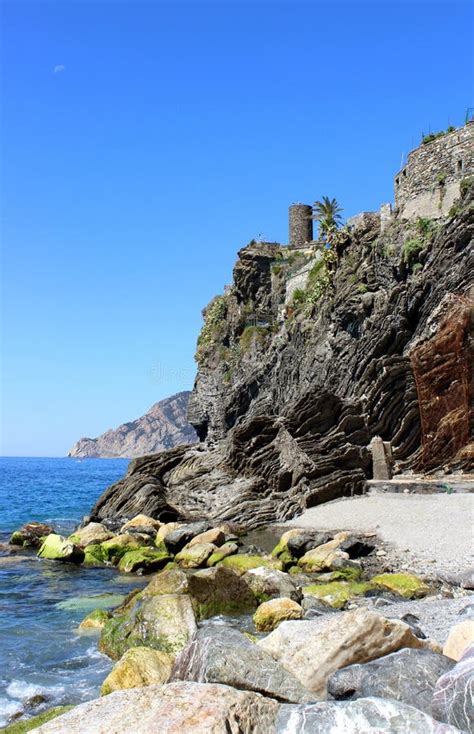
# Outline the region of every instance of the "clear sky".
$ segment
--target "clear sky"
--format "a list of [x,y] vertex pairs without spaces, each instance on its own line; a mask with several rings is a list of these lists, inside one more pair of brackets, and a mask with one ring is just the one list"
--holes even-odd
[[203,306],[229,282],[237,250],[259,234],[270,240],[287,241],[287,206],[293,201],[312,202],[323,195],[337,196],[347,217],[393,199],[392,180],[404,154],[417,144],[422,133],[462,124],[467,106],[474,106],[472,83],[472,6],[466,2],[265,2],[215,3],[105,2],[64,0],[60,2],[2,2],[2,141],[2,414],[4,455],[63,455],[80,436],[93,436],[141,414],[160,398],[192,386],[195,368],[193,357]]

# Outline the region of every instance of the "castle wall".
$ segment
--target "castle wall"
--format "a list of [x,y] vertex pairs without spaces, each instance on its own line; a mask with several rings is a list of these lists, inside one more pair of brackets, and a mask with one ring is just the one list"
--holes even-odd
[[313,231],[312,208],[310,205],[302,204],[294,204],[289,207],[289,247],[300,247],[313,240]]
[[306,288],[310,272],[313,267],[321,258],[321,252],[317,252],[315,256],[304,265],[288,279],[286,284],[285,305],[289,304],[292,300],[294,292],[298,289],[304,290]]
[[407,219],[418,217],[437,218],[446,215],[459,194],[460,181],[467,176],[474,174],[474,122],[469,122],[464,126],[420,146],[409,154],[407,164],[395,177],[395,204],[399,217]]

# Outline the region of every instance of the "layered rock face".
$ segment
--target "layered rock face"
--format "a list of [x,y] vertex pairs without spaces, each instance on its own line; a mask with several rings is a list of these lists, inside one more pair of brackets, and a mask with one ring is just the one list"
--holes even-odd
[[187,408],[190,393],[185,391],[172,396],[154,404],[145,415],[133,421],[123,424],[116,429],[111,429],[96,438],[82,438],[68,451],[68,456],[72,457],[95,458],[132,458],[172,448],[179,445],[196,443],[197,438],[196,433],[187,420]]
[[469,442],[472,350],[471,285],[472,281],[473,189],[465,184],[462,199],[444,221],[394,219],[382,232],[378,215],[362,216],[353,228],[341,234],[329,258],[316,253],[305,291],[295,291],[292,302],[285,304],[287,282],[300,268],[308,266],[307,255],[296,255],[275,244],[254,243],[240,251],[231,289],[208,305],[197,351],[199,370],[189,405],[189,416],[202,442],[133,461],[125,478],[107,490],[92,511],[93,520],[142,512],[168,520],[180,517],[199,517],[242,522],[249,526],[289,518],[318,503],[362,491],[372,470],[368,445],[375,435],[391,443],[396,474],[406,470],[465,469],[472,465],[472,446]]

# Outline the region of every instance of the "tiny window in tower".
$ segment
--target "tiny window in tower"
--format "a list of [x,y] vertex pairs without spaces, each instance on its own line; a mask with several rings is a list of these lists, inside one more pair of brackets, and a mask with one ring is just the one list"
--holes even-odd
[[463,160],[461,159],[457,161],[457,171],[458,173],[462,173],[463,169]]
[[402,173],[405,178],[407,175],[406,169],[404,169]]
[[400,180],[399,182],[399,178],[396,178],[396,186],[399,186]]

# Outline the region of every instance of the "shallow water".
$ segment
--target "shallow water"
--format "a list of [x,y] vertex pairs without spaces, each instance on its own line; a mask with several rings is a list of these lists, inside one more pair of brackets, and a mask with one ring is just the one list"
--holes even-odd
[[[145,584],[146,580],[131,576],[120,575],[113,569],[86,569],[72,565],[38,560],[32,551],[26,555],[0,556],[0,726],[4,726],[10,716],[25,709],[26,702],[39,694],[47,700],[29,712],[36,713],[57,704],[81,702],[97,696],[100,685],[113,664],[97,650],[97,636],[78,634],[77,628],[82,618],[95,607],[115,607],[129,590]],[[0,542],[5,542],[12,531],[28,520],[49,521],[62,532],[68,533],[87,512],[106,486],[120,478],[126,470],[127,460],[19,459],[2,458],[0,462]]]

